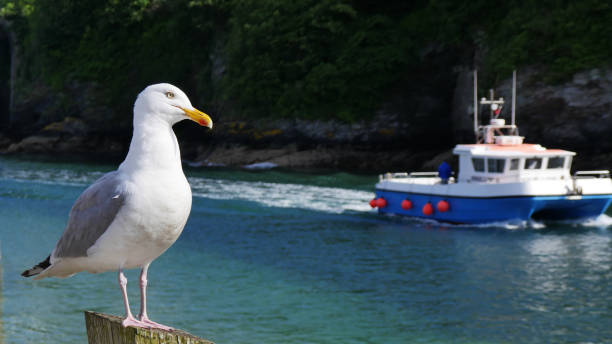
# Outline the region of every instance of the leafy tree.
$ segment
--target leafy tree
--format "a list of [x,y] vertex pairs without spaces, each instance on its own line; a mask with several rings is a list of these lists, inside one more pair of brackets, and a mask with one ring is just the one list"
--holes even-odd
[[108,105],[118,114],[129,112],[136,94],[146,84],[163,81],[174,83],[200,98],[194,101],[210,104],[220,100],[230,103],[234,116],[332,118],[348,121],[371,117],[395,93],[400,94],[413,91],[416,76],[423,77],[424,69],[431,74],[453,74],[453,65],[477,63],[493,83],[510,75],[511,70],[526,65],[544,65],[549,82],[560,81],[583,69],[609,66],[612,53],[612,6],[608,0],[569,1],[565,0],[524,1],[512,0],[494,4],[484,0],[461,1],[449,0],[412,1],[336,0],[279,1],[273,0],[0,0],[0,16],[10,21],[19,38],[22,58],[19,74],[24,88],[30,83],[45,83],[61,92],[74,81],[97,85]]
[[257,112],[283,117],[338,117],[349,120],[369,115],[380,102],[384,90],[396,80],[398,70],[413,61],[412,51],[405,47],[411,43],[396,27],[396,21],[382,14],[371,15],[360,13],[347,1],[339,0],[284,2],[269,0],[236,1],[231,9],[227,50],[229,66],[226,84],[229,96],[240,100],[243,112]]

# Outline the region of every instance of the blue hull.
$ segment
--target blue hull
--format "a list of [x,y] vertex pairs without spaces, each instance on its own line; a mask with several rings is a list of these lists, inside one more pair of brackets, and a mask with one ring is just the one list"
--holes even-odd
[[[595,217],[606,211],[612,201],[612,195],[583,195],[574,199],[563,196],[537,196],[515,197],[470,198],[432,195],[413,194],[383,190],[376,190],[376,198],[384,198],[387,202],[386,206],[377,210],[382,214],[395,214],[405,216],[433,219],[439,221],[455,223],[485,223],[512,220],[527,220],[531,219],[544,220],[565,220]],[[434,210],[432,215],[424,215],[422,208],[428,201],[432,204]],[[444,200],[450,205],[448,211],[442,212],[437,209],[438,202]],[[402,209],[401,204],[404,199],[409,199],[412,203],[412,208],[408,210]]]

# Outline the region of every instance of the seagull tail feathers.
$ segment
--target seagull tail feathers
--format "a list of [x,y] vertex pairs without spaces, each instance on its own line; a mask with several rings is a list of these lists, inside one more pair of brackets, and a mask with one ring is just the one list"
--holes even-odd
[[26,270],[20,275],[24,277],[29,277],[34,276],[39,274],[50,266],[50,254],[45,260],[39,263],[30,269]]

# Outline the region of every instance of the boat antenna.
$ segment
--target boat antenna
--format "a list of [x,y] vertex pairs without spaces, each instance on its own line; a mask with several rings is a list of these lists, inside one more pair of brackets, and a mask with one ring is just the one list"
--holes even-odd
[[512,97],[512,110],[511,123],[513,127],[512,131],[516,131],[515,126],[516,97],[516,70],[513,70],[513,78]]
[[479,140],[478,129],[478,107],[477,86],[477,70],[474,70],[473,74],[474,94],[474,131],[476,138],[477,142]]

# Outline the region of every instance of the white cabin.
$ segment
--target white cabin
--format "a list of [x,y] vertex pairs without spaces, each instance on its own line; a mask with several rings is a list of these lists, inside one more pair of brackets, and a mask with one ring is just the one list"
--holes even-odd
[[536,180],[556,180],[571,179],[570,169],[574,152],[557,149],[547,149],[538,144],[527,144],[509,145],[492,143],[490,144],[460,144],[454,148],[453,153],[459,157],[459,172],[457,178],[459,183],[511,183]]

